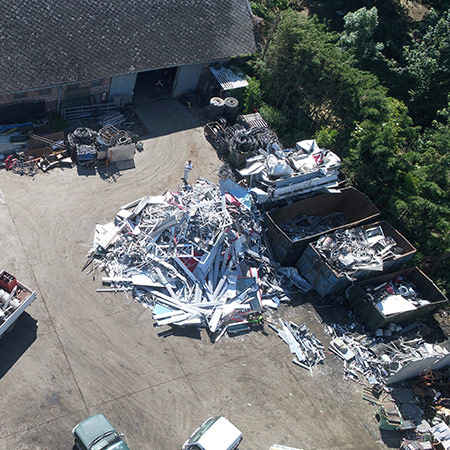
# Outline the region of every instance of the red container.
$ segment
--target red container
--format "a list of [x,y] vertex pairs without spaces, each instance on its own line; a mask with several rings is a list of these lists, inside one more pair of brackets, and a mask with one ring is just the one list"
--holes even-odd
[[1,288],[9,293],[12,291],[17,284],[17,279],[13,276],[4,270],[0,273],[0,288]]

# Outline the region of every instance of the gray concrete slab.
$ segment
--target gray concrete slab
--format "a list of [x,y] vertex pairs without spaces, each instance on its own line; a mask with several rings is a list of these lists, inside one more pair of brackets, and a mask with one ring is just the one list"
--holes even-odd
[[[272,332],[252,334],[211,344],[205,332],[197,336],[180,333],[165,335],[166,329],[154,329],[150,312],[134,301],[128,302],[123,294],[101,294],[94,291],[101,285],[100,274],[87,276],[79,272],[92,242],[95,224],[109,222],[121,205],[148,194],[157,194],[180,187],[184,160],[193,159],[192,181],[199,175],[216,182],[219,161],[188,111],[174,101],[156,103],[138,110],[153,136],[144,142],[144,152],[135,154],[136,169],[119,172],[87,174],[75,169],[40,174],[33,180],[0,171],[0,187],[7,204],[0,203],[0,224],[2,228],[3,264],[38,292],[38,299],[25,313],[12,333],[0,341],[0,449],[69,449],[72,445],[71,429],[80,419],[102,411],[120,431],[125,432],[131,449],[176,450],[199,424],[211,415],[226,414],[245,434],[242,450],[266,449],[274,442],[310,450],[386,449],[373,421],[373,409],[361,401],[361,386],[342,380],[342,363],[330,355],[314,377],[292,363],[288,348]],[[323,339],[323,331],[311,307],[283,308],[283,315],[301,323],[305,321]]]
[[[4,439],[21,434],[31,429],[36,429],[62,417],[81,411],[83,414],[87,414],[87,410],[65,354],[65,350],[54,332],[43,336],[39,336],[20,357],[0,381],[1,395],[2,425],[0,429],[0,439]],[[25,324],[19,323],[13,332],[5,338],[6,342],[1,342],[2,349],[13,348],[8,341],[12,337],[21,335],[19,328]],[[9,448],[5,446],[0,448]],[[50,442],[46,445],[50,446]]]
[[[138,306],[132,310],[126,310],[119,314],[107,316],[92,322],[67,328],[59,332],[60,337],[68,358],[72,363],[72,369],[89,406],[94,406],[115,398],[120,398],[162,383],[175,379],[183,377],[184,373],[168,342],[161,341],[156,335],[156,331],[151,325],[151,312]],[[158,345],[153,344],[158,341]]]

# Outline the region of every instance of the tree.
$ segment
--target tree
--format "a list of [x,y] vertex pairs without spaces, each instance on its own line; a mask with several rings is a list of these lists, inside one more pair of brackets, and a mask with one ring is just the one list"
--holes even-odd
[[378,11],[376,7],[369,9],[363,7],[354,12],[347,13],[344,17],[344,31],[340,37],[339,44],[344,48],[352,50],[357,58],[362,61],[378,59],[382,57],[381,52],[385,46],[381,43],[375,41],[374,37],[375,31],[378,25]]
[[399,208],[398,201],[414,191],[414,186],[409,177],[411,154],[414,150],[418,135],[418,129],[414,126],[405,106],[402,102],[387,96],[387,108],[380,120],[366,119],[356,124],[351,141],[350,156],[345,161],[345,169],[354,183],[373,199],[382,210],[391,218],[400,217],[403,211]]
[[[435,120],[421,135],[404,102],[391,97],[375,75],[358,67],[355,55],[360,47],[366,49],[375,43],[373,33],[355,34],[351,45],[343,45],[344,41],[350,44],[350,24],[344,36],[331,32],[315,17],[306,17],[297,11],[287,10],[279,13],[279,20],[267,45],[267,52],[254,58],[253,65],[259,84],[254,80],[248,92],[248,100],[261,101],[260,112],[277,132],[284,143],[289,145],[301,138],[309,138],[314,134],[321,144],[336,151],[343,160],[343,171],[357,188],[369,195],[383,212],[384,217],[403,233],[419,249],[416,262],[423,265],[446,289],[450,291],[450,206],[448,198],[450,190],[450,154],[447,149],[450,138],[450,107],[442,110],[439,120]],[[424,39],[435,49],[426,49],[423,43],[414,48],[418,53],[436,55],[434,77],[447,69],[440,66],[447,56],[448,36],[442,36],[447,25],[442,15]],[[364,30],[374,30],[373,13],[367,28],[361,25],[364,21],[351,16]],[[436,77],[426,87],[431,93]],[[437,35],[442,37],[442,45],[438,46]],[[369,16],[367,10],[358,17]],[[411,60],[411,66],[420,64]],[[446,81],[441,79],[441,87]]]
[[260,81],[255,78],[250,78],[248,81],[248,85],[245,89],[244,94],[244,113],[252,113],[255,109],[259,109],[263,105],[262,94],[260,86]]
[[445,107],[447,94],[450,89],[450,9],[440,14],[434,10],[430,11],[414,35],[414,42],[409,46],[404,47],[405,66],[396,68],[396,71],[404,76],[404,82],[411,87],[409,91],[410,97],[409,101],[412,112],[420,123],[429,125],[435,116],[437,110]]
[[350,51],[345,50],[336,45],[340,35],[330,32],[316,17],[309,18],[295,11],[290,10],[283,13],[277,29],[267,48],[267,52],[255,60],[255,68],[260,80],[265,102],[270,106],[279,109],[286,116],[298,119],[300,109],[311,118],[310,134],[317,128],[331,125],[343,129],[353,129],[353,121],[373,117],[378,117],[386,107],[385,102],[386,92],[373,75],[358,69],[354,66],[355,61]]
[[435,120],[429,128],[425,130],[418,142],[417,151],[414,155],[413,168],[411,175],[415,185],[415,192],[405,200],[405,229],[414,236],[420,251],[426,256],[424,260],[429,271],[438,275],[442,284],[450,291],[450,203],[449,199],[450,185],[450,154],[447,149],[450,141],[450,96],[449,99],[449,107],[439,112],[439,120]]

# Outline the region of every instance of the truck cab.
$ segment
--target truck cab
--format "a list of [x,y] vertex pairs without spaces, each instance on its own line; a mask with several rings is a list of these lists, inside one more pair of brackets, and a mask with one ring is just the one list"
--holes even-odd
[[182,448],[182,450],[236,450],[243,438],[242,433],[230,422],[224,416],[217,416],[208,419],[197,429],[185,443]]
[[75,441],[76,447],[80,450],[129,450],[129,448],[122,439],[122,435],[119,434],[103,414],[97,414],[83,421],[74,427],[72,431]]

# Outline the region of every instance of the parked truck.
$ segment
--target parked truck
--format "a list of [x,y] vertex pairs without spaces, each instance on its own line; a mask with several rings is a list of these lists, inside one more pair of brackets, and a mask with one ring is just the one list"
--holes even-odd
[[17,280],[17,278],[4,270],[0,272],[0,339],[9,330],[11,330],[16,321],[25,310],[36,298],[36,292],[26,286]]

